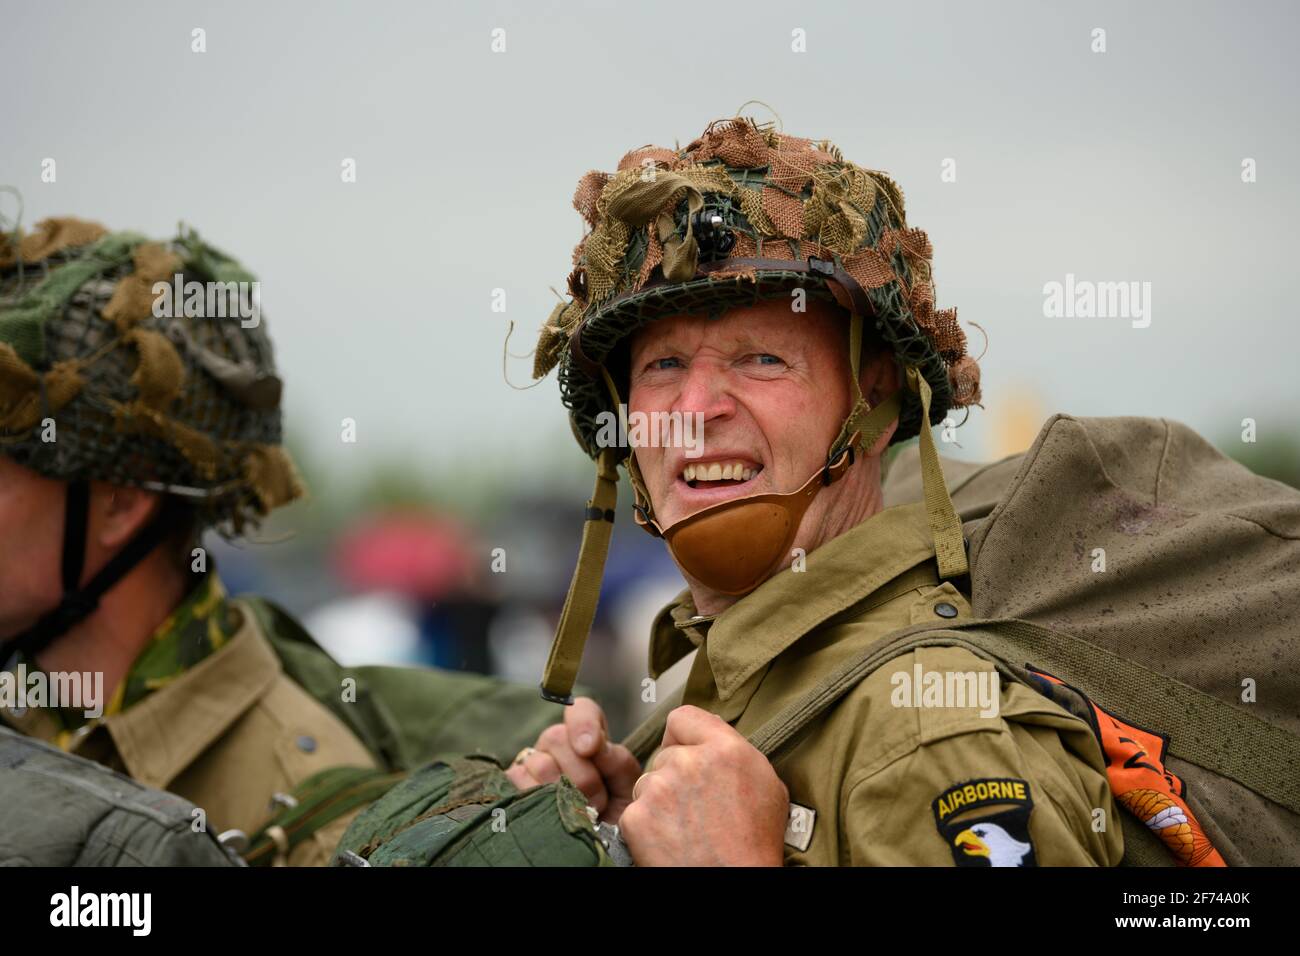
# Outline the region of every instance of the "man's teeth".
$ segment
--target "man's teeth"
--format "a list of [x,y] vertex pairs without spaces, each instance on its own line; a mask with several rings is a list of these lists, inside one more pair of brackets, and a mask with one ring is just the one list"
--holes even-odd
[[727,480],[740,481],[748,481],[756,474],[758,469],[750,468],[739,462],[714,462],[712,463],[686,466],[682,474],[682,479],[688,482],[696,480],[707,481]]

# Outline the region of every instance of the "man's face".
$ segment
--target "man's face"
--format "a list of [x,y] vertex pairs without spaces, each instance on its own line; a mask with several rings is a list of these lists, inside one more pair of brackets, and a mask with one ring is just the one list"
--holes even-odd
[[[634,450],[658,521],[663,528],[707,507],[729,499],[761,493],[794,491],[825,463],[827,452],[852,404],[845,318],[840,310],[820,300],[810,300],[806,313],[793,312],[785,299],[774,299],[729,310],[717,321],[696,314],[661,318],[640,330],[631,341],[629,413],[679,412],[703,414],[703,455],[689,459],[684,448],[641,447]],[[814,501],[803,525],[816,526],[837,496],[822,492]]]
[[45,478],[0,454],[0,639],[10,639],[29,627],[61,599],[61,560],[66,483]]

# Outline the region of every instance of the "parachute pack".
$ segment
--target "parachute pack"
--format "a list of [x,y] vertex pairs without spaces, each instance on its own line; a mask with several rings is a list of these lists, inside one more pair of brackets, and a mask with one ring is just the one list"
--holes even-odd
[[[1149,418],[1080,418],[1057,414],[1046,423],[1029,451],[984,467],[944,461],[944,470],[970,544],[972,622],[887,639],[888,653],[921,643],[960,643],[996,663],[1005,676],[1027,684],[1090,722],[1102,748],[1125,830],[1126,863],[1198,865],[1294,865],[1300,861],[1300,592],[1300,490],[1251,473],[1181,423]],[[907,448],[894,460],[884,484],[887,505],[913,500],[921,491],[920,465],[915,448]]]

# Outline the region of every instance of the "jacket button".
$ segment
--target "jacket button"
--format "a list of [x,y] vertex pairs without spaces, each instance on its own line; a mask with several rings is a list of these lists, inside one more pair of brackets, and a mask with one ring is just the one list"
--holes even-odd
[[942,602],[934,605],[934,610],[937,615],[944,618],[955,618],[959,613],[957,608],[951,604],[946,602]]
[[317,746],[316,740],[311,736],[307,735],[303,735],[296,738],[296,743],[299,749],[305,753],[312,753],[316,750]]

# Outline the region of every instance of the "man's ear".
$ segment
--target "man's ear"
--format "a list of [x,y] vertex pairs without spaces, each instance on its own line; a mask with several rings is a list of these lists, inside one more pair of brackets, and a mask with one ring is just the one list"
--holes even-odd
[[[863,393],[872,408],[892,395],[900,387],[901,379],[897,360],[889,349],[881,349],[868,359],[861,372],[860,382]],[[899,425],[896,417],[870,449],[864,450],[867,457],[877,457],[883,454]]]
[[115,552],[133,538],[154,516],[161,505],[161,495],[138,488],[119,486],[97,481],[91,483],[91,533],[102,548],[110,552]]
[[893,353],[887,349],[881,349],[866,360],[860,374],[860,384],[864,395],[872,407],[891,396],[900,386],[902,381],[897,360]]

